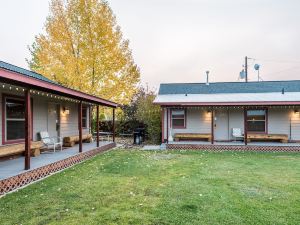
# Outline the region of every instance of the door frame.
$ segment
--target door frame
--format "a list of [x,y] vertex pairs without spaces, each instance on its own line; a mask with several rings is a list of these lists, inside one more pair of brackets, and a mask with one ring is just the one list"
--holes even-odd
[[[214,133],[214,141],[228,141],[229,131],[229,110],[227,109],[222,110],[218,109],[214,111],[213,123]],[[222,139],[218,139],[217,131],[220,131],[217,129],[221,126],[217,126],[217,122],[220,121],[219,116],[218,116],[220,112],[225,114],[224,119],[224,125],[226,125],[227,126],[223,129],[226,133]]]

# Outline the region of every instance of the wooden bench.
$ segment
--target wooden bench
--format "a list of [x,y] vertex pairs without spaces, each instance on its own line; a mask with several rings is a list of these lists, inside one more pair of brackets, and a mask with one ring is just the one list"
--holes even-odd
[[[67,136],[69,137],[64,137],[63,140],[63,146],[66,147],[72,147],[77,143],[79,142],[79,136]],[[92,134],[84,134],[82,135],[82,139],[84,142],[88,142],[88,143],[92,142]]]
[[280,141],[282,143],[287,143],[288,141],[288,135],[284,134],[248,134],[247,137],[248,142],[255,141]]
[[176,133],[174,136],[175,141],[186,140],[200,140],[204,139],[210,142],[212,137],[211,134],[197,133]]
[[[22,144],[13,144],[2,146],[0,148],[0,157],[4,157],[14,155],[21,154],[25,153],[25,145],[24,143]],[[35,157],[39,155],[40,155],[40,150],[43,146],[43,143],[40,141],[36,141],[38,142],[32,142],[31,145],[31,156]]]

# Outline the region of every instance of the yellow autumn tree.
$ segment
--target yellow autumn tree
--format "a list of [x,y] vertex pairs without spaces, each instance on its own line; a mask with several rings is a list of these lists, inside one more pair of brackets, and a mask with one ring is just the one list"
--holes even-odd
[[45,34],[39,34],[30,48],[31,55],[31,59],[27,60],[31,69],[63,85],[124,104],[128,103],[135,92],[140,78],[140,74],[139,69],[134,62],[131,51],[129,48],[129,41],[124,39],[111,9],[106,1],[102,0],[53,0],[50,4],[50,13],[45,24]]

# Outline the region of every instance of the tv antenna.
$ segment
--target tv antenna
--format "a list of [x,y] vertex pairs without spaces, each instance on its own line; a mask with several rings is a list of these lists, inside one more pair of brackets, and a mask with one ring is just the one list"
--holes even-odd
[[[248,82],[249,78],[248,80],[248,60],[250,59],[254,61],[256,60],[254,58],[250,58],[246,56],[245,57],[245,64],[242,66],[244,67],[240,73],[239,74],[239,80],[245,80],[245,82]],[[262,78],[260,76],[260,66],[259,64],[255,64],[254,66],[254,70],[256,70],[258,75],[257,74],[257,79],[258,81],[262,81]]]
[[258,82],[262,80],[260,77],[259,72],[260,74],[260,65],[259,64],[255,64],[254,67],[254,68],[257,72],[257,80]]

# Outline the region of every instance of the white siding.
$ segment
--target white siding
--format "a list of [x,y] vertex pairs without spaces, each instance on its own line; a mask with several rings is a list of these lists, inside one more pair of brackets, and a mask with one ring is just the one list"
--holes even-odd
[[271,134],[285,134],[289,136],[290,138],[290,119],[292,115],[293,111],[286,109],[269,109],[268,112],[268,133]]
[[[61,129],[60,136],[63,137],[70,135],[78,135],[78,104],[76,103],[60,101],[55,101],[61,105],[60,109],[60,116],[61,120],[60,129]],[[40,96],[32,96],[33,112],[33,139],[34,141],[38,140],[38,132],[43,131],[47,131],[48,121],[47,123],[48,113],[48,102],[54,102],[54,100],[52,99]],[[3,98],[3,92],[0,92],[0,127],[2,127],[2,120],[3,114],[2,116]],[[4,94],[13,95],[19,95],[20,97],[24,96],[22,92],[11,91],[6,89]],[[89,107],[87,110],[87,128],[83,129],[83,134],[88,133],[90,124],[89,119]],[[70,115],[65,115],[62,110],[65,105],[70,109]],[[2,129],[0,129],[0,145],[2,145]]]
[[[171,125],[169,121],[169,132],[173,135],[176,133],[210,133],[211,131],[211,115],[207,110],[197,109],[193,109],[191,108],[186,110],[186,128],[184,129],[175,129],[171,128]],[[165,112],[165,128],[167,127],[166,122],[167,117]],[[165,135],[167,135],[166,132],[165,130]]]
[[167,109],[165,109],[163,108],[164,111],[163,112],[164,119],[163,124],[164,128],[163,126],[163,138],[166,139],[167,139]]
[[[293,140],[300,141],[300,114],[294,112],[294,109],[282,109],[270,108],[268,111],[268,134],[284,134],[288,135],[289,139]],[[232,128],[240,128],[244,133],[244,113],[243,109],[231,109],[229,110],[216,110],[215,116],[216,120],[215,122],[216,126],[214,131],[215,133],[215,140],[220,141],[233,140],[232,133]],[[186,122],[186,129],[172,129],[169,122],[169,131],[173,135],[176,133],[211,133],[211,116],[206,110],[198,109],[187,109]],[[167,121],[166,123],[167,115],[165,111],[164,122],[164,134],[165,140],[167,137]]]
[[33,140],[36,141],[39,139],[38,134],[41,131],[47,131],[47,124],[48,106],[48,101],[46,101],[47,99],[40,97],[33,97],[32,102],[33,100]]
[[240,128],[243,134],[244,132],[244,113],[243,109],[230,109],[229,112],[229,131],[229,139],[232,140],[233,140],[232,133],[232,129],[235,128]]
[[[232,128],[239,128],[243,131],[244,129],[243,110],[239,109],[234,109],[230,110],[217,110],[215,115],[216,119],[216,126],[214,132],[219,132],[215,140],[220,140],[224,141],[225,140],[232,139],[231,132],[232,134]],[[191,108],[187,109],[186,122],[186,129],[172,129],[169,123],[169,131],[173,135],[176,133],[211,133],[211,114],[207,110],[201,109],[195,109]],[[166,131],[166,113],[165,111],[164,123],[165,139],[167,134]],[[219,123],[220,120],[223,123]]]
[[[78,135],[78,105],[79,104],[66,102],[67,103],[62,103],[61,108],[61,121],[60,132],[62,137],[76,135]],[[83,134],[89,133],[89,115],[88,108],[87,113],[87,128],[83,129]],[[62,112],[63,107],[65,107],[69,108],[70,112],[71,113],[67,115]]]
[[[294,111],[292,111],[290,115],[291,121],[291,132],[290,130],[291,135],[291,139],[293,140],[300,141],[300,114],[298,113],[294,113]],[[300,110],[299,108],[298,110]]]

